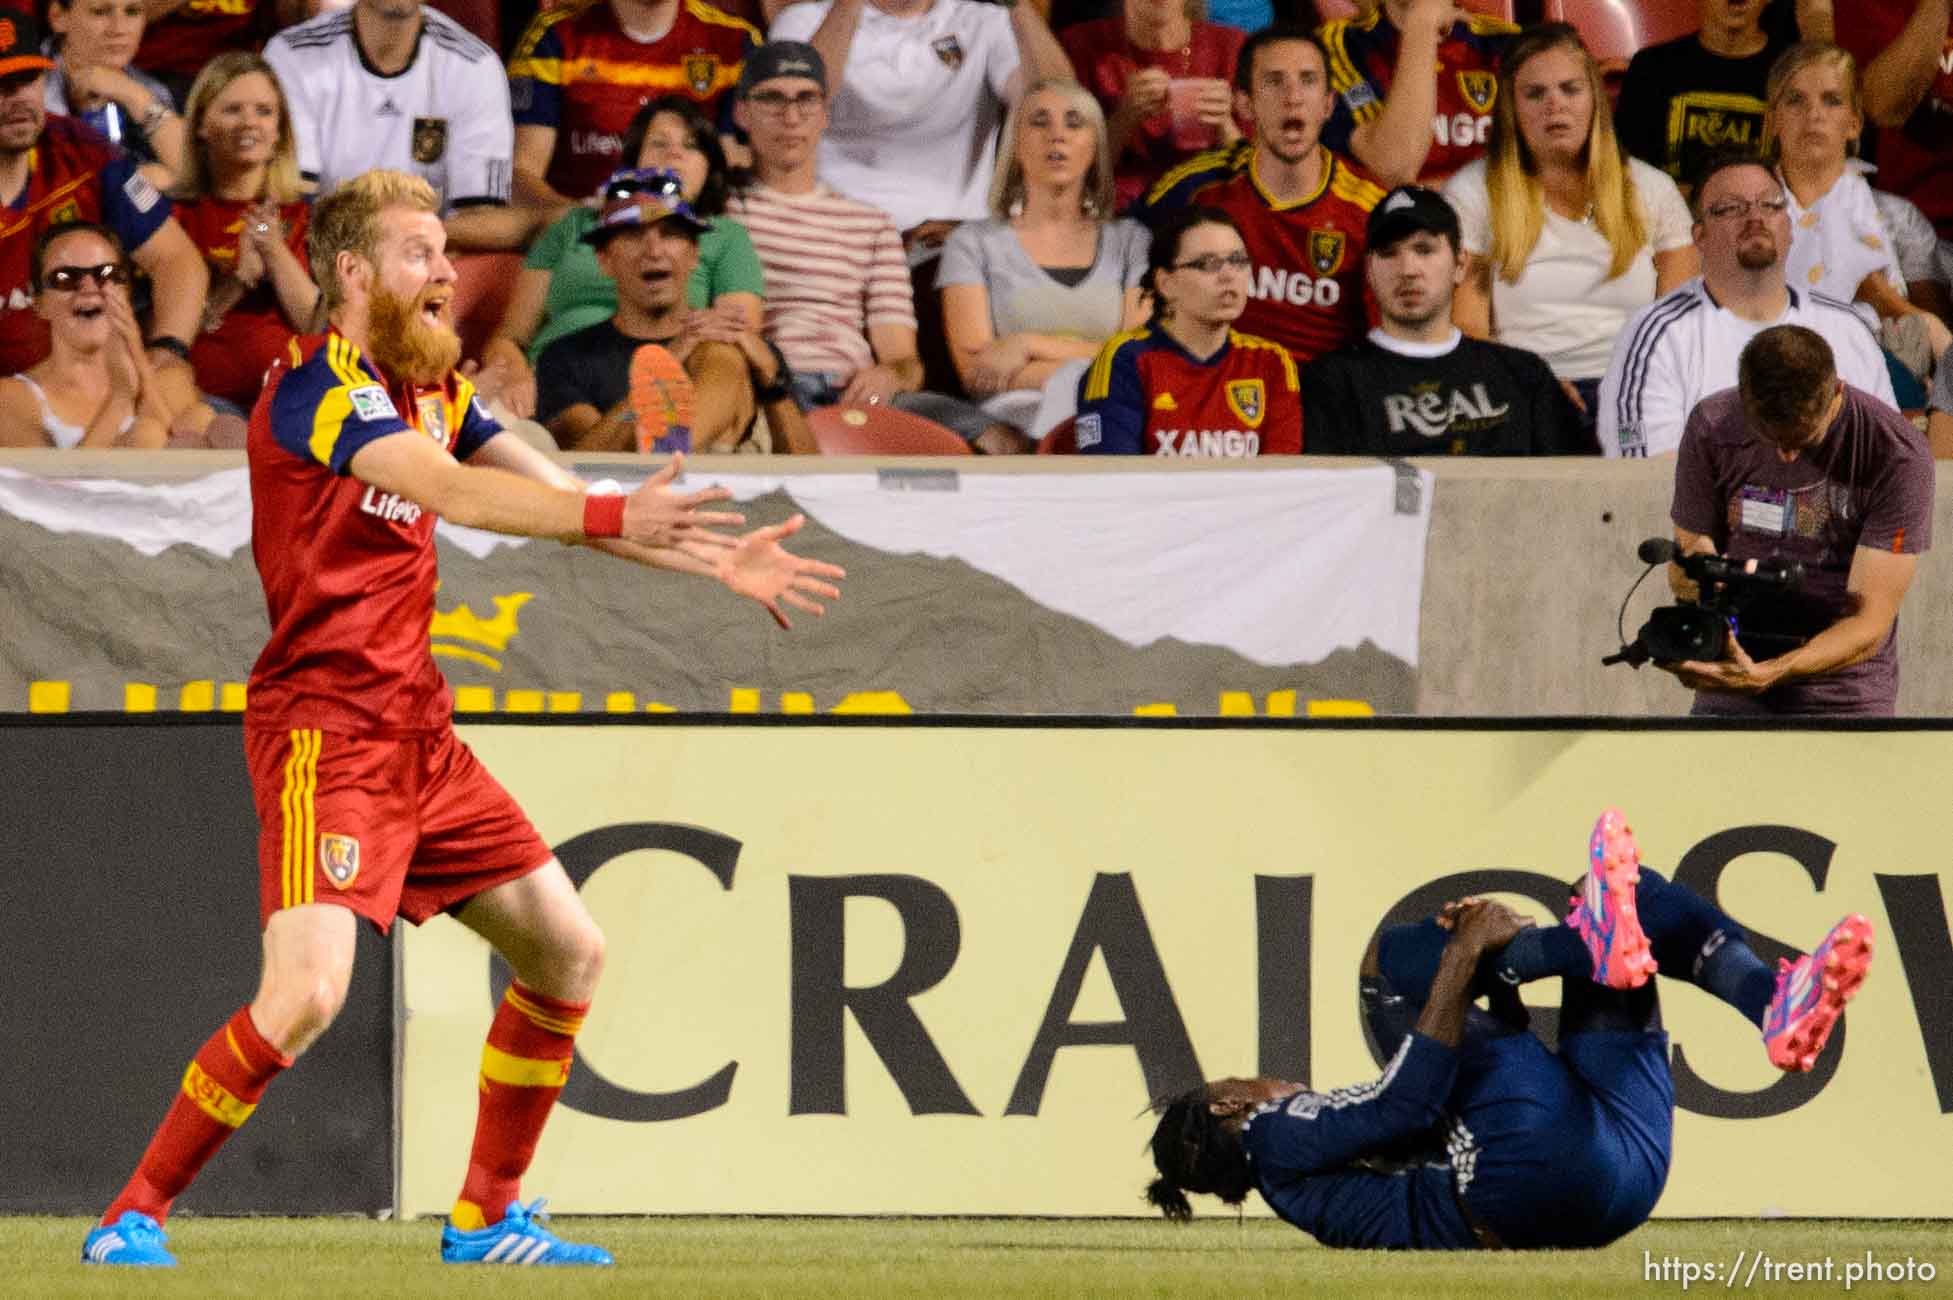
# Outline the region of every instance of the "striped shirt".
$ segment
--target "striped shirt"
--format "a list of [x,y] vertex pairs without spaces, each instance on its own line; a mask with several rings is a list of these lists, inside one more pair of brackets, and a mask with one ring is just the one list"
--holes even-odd
[[841,383],[876,360],[866,333],[880,323],[916,329],[909,269],[899,235],[886,213],[818,186],[804,195],[789,195],[756,184],[731,199],[726,212],[748,229],[766,276],[763,330],[797,372],[837,376]]
[[1598,396],[1598,437],[1604,456],[1636,458],[1672,454],[1679,448],[1687,419],[1698,401],[1737,384],[1740,353],[1754,336],[1774,324],[1798,324],[1819,333],[1833,349],[1838,377],[1893,407],[1895,395],[1878,340],[1847,302],[1790,287],[1788,308],[1778,320],[1757,323],[1737,316],[1718,304],[1699,276],[1655,301],[1632,317],[1618,339]]

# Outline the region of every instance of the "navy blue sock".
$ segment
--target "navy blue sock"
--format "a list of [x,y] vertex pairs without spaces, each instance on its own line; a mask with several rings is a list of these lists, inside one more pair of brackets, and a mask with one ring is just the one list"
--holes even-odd
[[1519,984],[1556,976],[1575,977],[1592,977],[1592,959],[1578,933],[1562,924],[1548,927],[1531,927],[1521,931],[1504,949],[1491,958],[1493,972],[1508,984]]
[[1710,939],[1694,963],[1690,979],[1697,985],[1736,1009],[1761,1029],[1766,1008],[1776,993],[1776,974],[1748,947],[1739,930],[1733,937],[1718,931]]

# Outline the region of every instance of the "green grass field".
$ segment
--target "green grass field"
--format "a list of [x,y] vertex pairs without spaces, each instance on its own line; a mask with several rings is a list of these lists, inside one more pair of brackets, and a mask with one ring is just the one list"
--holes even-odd
[[620,1260],[613,1270],[450,1268],[436,1262],[437,1224],[345,1219],[179,1219],[171,1225],[171,1247],[184,1263],[174,1271],[96,1270],[76,1262],[87,1223],[80,1219],[0,1218],[0,1296],[284,1297],[607,1296],[1275,1296],[1535,1297],[1681,1294],[1682,1281],[1645,1278],[1646,1253],[1714,1264],[1725,1272],[1743,1251],[1745,1272],[1759,1251],[1769,1261],[1833,1261],[1833,1281],[1767,1282],[1767,1265],[1750,1280],[1695,1282],[1688,1294],[1844,1295],[1847,1263],[1916,1261],[1943,1274],[1932,1282],[1853,1284],[1851,1295],[1953,1295],[1953,1222],[1656,1222],[1602,1252],[1410,1255],[1332,1252],[1274,1221],[1207,1216],[1184,1228],[1158,1221],[723,1219],[563,1219],[553,1225],[567,1238],[601,1242]]

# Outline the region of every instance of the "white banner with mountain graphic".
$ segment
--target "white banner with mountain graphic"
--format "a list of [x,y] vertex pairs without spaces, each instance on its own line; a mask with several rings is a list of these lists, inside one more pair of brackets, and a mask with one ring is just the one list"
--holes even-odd
[[[430,641],[464,711],[905,712],[1016,714],[1332,714],[1414,712],[1421,593],[1432,484],[1425,471],[1378,467],[1039,474],[889,468],[791,474],[688,472],[689,484],[724,483],[755,525],[801,510],[810,520],[793,547],[848,568],[844,597],[823,620],[804,616],[784,634],[757,608],[704,581],[644,570],[572,547],[440,526],[441,585]],[[267,626],[251,556],[249,487],[242,468],[169,484],[50,479],[0,467],[0,712],[236,709]]]

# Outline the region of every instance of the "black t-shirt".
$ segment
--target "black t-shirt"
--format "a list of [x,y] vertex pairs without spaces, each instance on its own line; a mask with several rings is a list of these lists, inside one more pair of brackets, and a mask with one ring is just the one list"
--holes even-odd
[[630,363],[636,351],[646,343],[662,341],[627,337],[608,319],[558,339],[543,351],[537,362],[537,421],[546,424],[562,411],[579,403],[588,403],[604,414],[628,396]]
[[1415,355],[1378,345],[1372,335],[1309,363],[1302,375],[1304,452],[1313,454],[1395,456],[1432,455],[1544,455],[1594,453],[1597,445],[1582,429],[1579,413],[1544,361],[1532,352],[1462,336],[1449,350],[1437,355]]
[[1710,53],[1693,34],[1641,50],[1634,56],[1624,76],[1615,115],[1616,132],[1629,153],[1661,169],[1685,187],[1693,184],[1698,167],[1710,151],[1724,145],[1760,149],[1769,69],[1790,42],[1772,35],[1761,52],[1745,58],[1727,58]]

